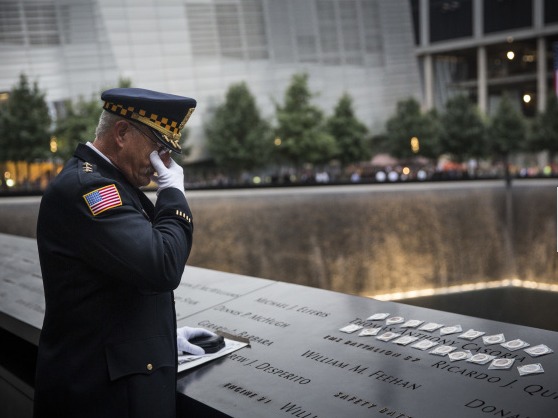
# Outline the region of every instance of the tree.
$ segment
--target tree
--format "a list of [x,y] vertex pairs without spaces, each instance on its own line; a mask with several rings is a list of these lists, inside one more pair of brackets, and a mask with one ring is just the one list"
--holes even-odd
[[367,133],[367,127],[357,119],[354,113],[352,103],[352,99],[348,94],[344,94],[339,101],[335,108],[334,113],[327,121],[327,130],[333,137],[337,143],[338,151],[335,157],[344,165],[370,158],[371,151],[366,137]]
[[440,117],[436,109],[432,108],[423,114],[423,124],[420,130],[422,138],[421,145],[418,154],[430,159],[437,159],[441,153],[440,148],[440,142],[441,124]]
[[486,127],[480,113],[474,105],[470,102],[469,98],[463,95],[452,97],[446,104],[445,112],[441,116],[440,151],[449,154],[456,160],[460,162],[469,157],[479,157],[485,154],[486,150]]
[[45,98],[45,93],[41,92],[36,81],[31,86],[25,74],[21,74],[18,83],[11,90],[7,102],[0,107],[0,160],[8,161],[23,161],[27,163],[48,156],[50,147],[50,128],[51,120]]
[[68,99],[65,103],[65,116],[58,119],[54,133],[57,139],[57,155],[65,160],[72,156],[76,148],[78,143],[86,141],[93,141],[95,137],[95,132],[102,110],[102,104],[98,98],[93,97],[89,100],[85,100],[81,96],[77,101],[73,102]]
[[397,158],[409,158],[417,155],[421,155],[428,158],[434,158],[438,156],[439,152],[438,140],[439,134],[439,125],[437,113],[434,110],[426,113],[421,112],[420,105],[417,100],[413,98],[397,102],[395,114],[386,122],[386,133],[384,147],[390,154]]
[[204,126],[208,141],[208,149],[217,164],[237,173],[242,170],[249,170],[265,164],[268,160],[272,149],[272,132],[270,126],[260,115],[255,99],[244,82],[230,86],[226,94],[225,102],[216,108],[214,115],[210,121]]
[[326,130],[323,112],[317,107],[310,104],[313,96],[308,87],[308,74],[295,74],[285,93],[283,106],[276,104],[276,115],[278,124],[276,134],[281,141],[277,152],[287,160],[298,166],[305,162],[317,164],[329,162],[338,152],[337,145],[332,135]]
[[502,159],[504,165],[506,184],[509,188],[511,184],[511,178],[509,170],[509,155],[520,150],[526,135],[526,127],[523,114],[513,106],[511,100],[504,94],[496,110],[495,114],[491,117],[488,129],[488,134],[487,138],[488,150]]
[[528,148],[533,151],[548,151],[549,155],[549,160],[553,161],[554,157],[558,151],[558,100],[555,95],[551,95],[547,102],[546,110],[536,116],[533,127],[532,134],[529,139],[528,144]]

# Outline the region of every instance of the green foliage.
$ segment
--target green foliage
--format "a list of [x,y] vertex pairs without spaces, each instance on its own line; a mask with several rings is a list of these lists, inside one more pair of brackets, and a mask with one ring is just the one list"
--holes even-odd
[[181,136],[180,140],[181,144],[181,151],[182,149],[181,157],[184,158],[190,155],[192,148],[191,146],[186,144],[187,140],[189,137],[190,131],[188,127],[184,127],[181,132]]
[[327,132],[323,112],[317,107],[311,104],[312,95],[308,87],[308,74],[295,74],[292,78],[290,84],[285,93],[284,106],[276,105],[276,115],[278,124],[276,134],[281,140],[281,144],[278,148],[279,154],[288,161],[298,166],[306,162],[319,164],[329,162],[339,151],[335,140],[331,134]]
[[23,161],[30,162],[34,160],[48,157],[50,148],[50,128],[51,120],[45,98],[45,94],[39,90],[37,82],[31,85],[25,75],[21,74],[18,83],[10,92],[8,101],[0,107],[0,160]]
[[78,143],[88,141],[93,141],[95,137],[95,131],[102,109],[102,103],[99,98],[92,97],[90,100],[84,100],[81,96],[76,102],[66,101],[65,104],[66,115],[58,119],[55,131],[58,147],[57,155],[63,159],[67,159],[71,157]]
[[468,97],[462,95],[451,98],[446,104],[445,112],[441,116],[440,152],[451,154],[456,161],[462,161],[469,157],[479,157],[485,154],[486,134],[486,127],[479,111],[471,102]]
[[424,120],[421,130],[421,135],[422,139],[420,143],[421,145],[421,149],[418,154],[429,158],[436,158],[441,154],[440,147],[440,135],[442,127],[440,117],[436,109],[432,109],[423,114]]
[[510,154],[519,151],[523,148],[524,142],[526,135],[526,125],[523,114],[517,109],[513,105],[508,97],[504,94],[496,110],[495,114],[491,117],[488,129],[487,143],[489,151],[501,158],[504,166],[506,185],[507,189],[511,187],[511,175],[508,163]]
[[268,161],[272,148],[272,132],[268,123],[261,118],[256,102],[245,83],[239,83],[232,86],[228,89],[224,103],[218,106],[212,119],[206,124],[205,129],[208,141],[208,149],[218,165],[233,171],[238,172],[243,169],[251,169],[263,165]]
[[504,94],[494,115],[490,119],[488,130],[487,143],[489,151],[498,156],[507,158],[510,154],[521,150],[526,136],[526,126],[523,114],[513,106],[509,98]]
[[348,94],[344,94],[339,101],[332,116],[327,121],[327,130],[332,135],[336,142],[338,147],[338,152],[335,156],[343,165],[364,160],[370,158],[371,154],[370,146],[366,137],[367,131],[366,126],[357,119],[353,110],[352,99]]
[[[384,144],[385,149],[392,155],[397,158],[409,158],[418,155],[430,158],[438,157],[439,151],[439,147],[438,143],[440,127],[437,113],[433,111],[422,113],[418,102],[415,98],[410,98],[397,103],[395,114],[386,122],[386,140]],[[411,139],[414,137],[418,138],[419,144],[418,152],[414,152],[411,146]]]
[[548,151],[552,157],[558,152],[558,100],[555,95],[551,95],[548,100],[545,112],[539,113],[535,118],[532,131],[532,135],[530,136],[528,145],[529,149],[536,152],[541,151]]

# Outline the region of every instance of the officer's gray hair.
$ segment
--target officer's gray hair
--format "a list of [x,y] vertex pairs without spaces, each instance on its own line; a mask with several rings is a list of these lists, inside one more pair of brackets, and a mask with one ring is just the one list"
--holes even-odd
[[96,137],[99,138],[105,135],[114,125],[118,121],[122,119],[122,117],[106,111],[102,111],[95,133]]

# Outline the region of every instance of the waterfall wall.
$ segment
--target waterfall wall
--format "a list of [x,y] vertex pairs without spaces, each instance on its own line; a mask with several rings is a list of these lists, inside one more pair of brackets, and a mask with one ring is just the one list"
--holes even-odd
[[[514,181],[511,192],[507,192],[502,181],[485,181],[417,184],[365,185],[210,191],[191,191],[187,193],[194,216],[195,232],[194,247],[188,264],[200,267],[301,284],[353,294],[369,295],[515,278],[558,284],[556,208],[558,182],[554,180]],[[0,232],[34,237],[39,198],[0,198]]]

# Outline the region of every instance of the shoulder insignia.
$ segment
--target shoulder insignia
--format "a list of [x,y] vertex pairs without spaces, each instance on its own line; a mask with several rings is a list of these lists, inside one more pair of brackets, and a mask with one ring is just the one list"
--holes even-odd
[[92,173],[93,171],[93,165],[88,162],[84,162],[82,168],[83,166],[83,172],[88,173]]
[[93,216],[95,216],[105,211],[122,205],[122,201],[116,186],[113,184],[95,190],[84,195],[83,196],[84,199]]
[[176,215],[181,217],[185,219],[188,223],[191,223],[192,221],[190,217],[185,213],[179,210],[176,210]]

